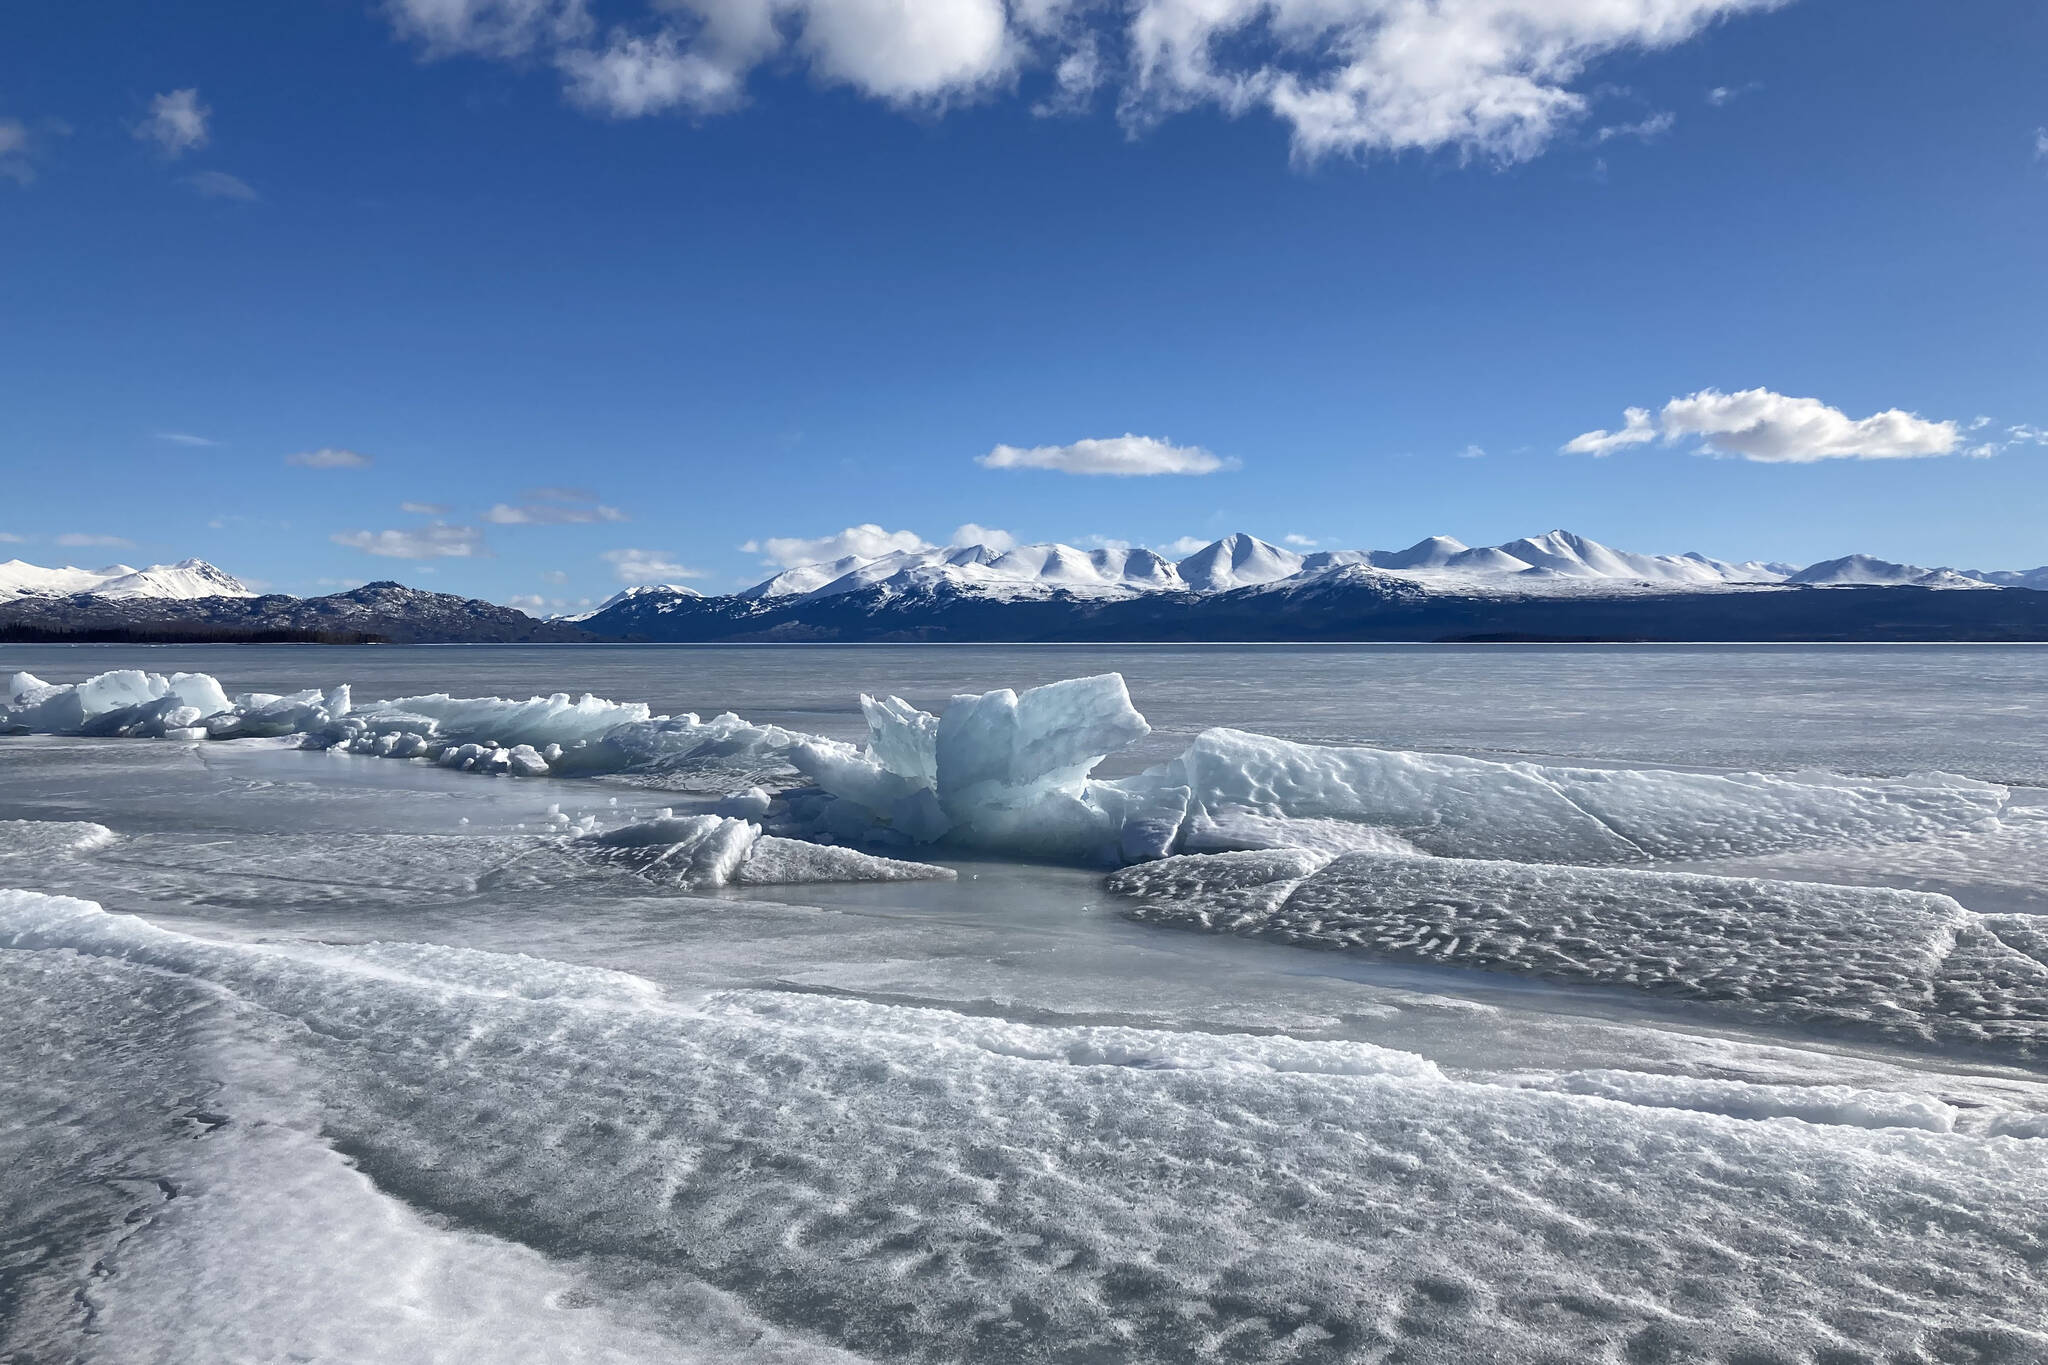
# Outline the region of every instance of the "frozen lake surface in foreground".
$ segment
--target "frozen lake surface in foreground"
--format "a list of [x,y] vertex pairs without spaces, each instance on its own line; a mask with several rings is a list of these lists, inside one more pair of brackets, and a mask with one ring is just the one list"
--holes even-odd
[[[642,1361],[2048,1361],[2048,648],[0,647],[0,669],[67,683],[118,668],[211,673],[229,693],[349,685],[369,698],[581,693],[862,742],[861,692],[893,693],[936,713],[950,696],[1118,671],[1154,731],[1102,768],[1117,777],[1172,758],[1213,725],[1296,741],[1616,770],[1758,771],[1832,783],[1858,816],[1777,842],[1737,821],[1689,833],[1749,852],[1675,860],[1644,839],[1641,864],[1376,851],[1241,852],[1107,869],[923,848],[958,879],[708,887],[662,883],[632,849],[591,851],[572,836],[711,810],[724,793],[637,774],[511,779],[259,739],[219,741],[0,736],[0,889],[0,961],[0,1358]],[[1931,771],[2011,788],[1993,817],[1941,810],[1880,833]],[[1519,809],[1480,776],[1448,808],[1490,830]]]

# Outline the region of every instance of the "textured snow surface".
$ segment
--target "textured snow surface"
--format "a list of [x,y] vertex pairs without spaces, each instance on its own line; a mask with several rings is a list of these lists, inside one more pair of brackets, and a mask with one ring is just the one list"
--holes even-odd
[[[146,1152],[127,1181],[6,1181],[0,1202],[48,1218],[50,1198],[132,1202],[136,1215],[115,1244],[55,1252],[91,1265],[92,1348],[105,1358],[691,1358],[646,1348],[646,1321],[617,1306],[619,1288],[659,1284],[703,1316],[662,1315],[713,1359],[794,1359],[821,1340],[876,1361],[2040,1360],[2048,1351],[2041,1229],[2048,1220],[2048,1142],[1954,1132],[1938,1107],[1799,1086],[1719,1089],[1580,1073],[1459,1079],[1414,1054],[1367,1043],[1044,1023],[753,989],[673,998],[639,977],[525,957],[421,944],[286,945],[206,941],[63,898],[0,892],[0,984],[23,1033],[7,1067],[11,1113],[46,1117],[68,1145],[60,1159],[82,1173],[126,1155],[95,1150],[93,1134],[134,1129],[94,1097],[136,1091],[118,1072],[150,1074],[176,1141]],[[257,1079],[292,1096],[318,1096],[318,1117],[275,1109]],[[160,1022],[134,1027],[139,1002]]]
[[1902,890],[1624,869],[1595,869],[1508,862],[1350,854],[1317,865],[1314,855],[1240,854],[1181,856],[1115,873],[1109,887],[1133,901],[1126,913],[1144,921],[1366,953],[1379,958],[1522,974],[1621,989],[1789,1022],[1881,1035],[1921,1044],[1964,1045],[2027,1061],[2048,1056],[2048,928],[2038,916],[1977,915],[1946,896]]

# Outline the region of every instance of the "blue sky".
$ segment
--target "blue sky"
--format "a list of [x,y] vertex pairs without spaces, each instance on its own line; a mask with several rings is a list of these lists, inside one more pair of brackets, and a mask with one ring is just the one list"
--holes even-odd
[[2048,562],[2048,84],[2048,11],[2036,3],[1768,0],[1141,0],[1111,8],[1033,0],[707,0],[652,8],[641,0],[327,0],[187,6],[21,0],[0,16],[0,472],[0,551],[43,563],[202,557],[288,592],[387,577],[494,598],[594,599],[644,575],[727,589],[858,524],[944,543],[965,523],[1032,540],[1171,542],[1234,531],[1381,548],[1444,532],[1478,545],[1561,525],[1629,549],[1809,561],[1854,551],[1980,568]]

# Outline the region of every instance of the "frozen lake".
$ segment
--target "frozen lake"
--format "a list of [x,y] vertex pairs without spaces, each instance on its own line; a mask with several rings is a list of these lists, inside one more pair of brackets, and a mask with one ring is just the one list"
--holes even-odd
[[[1411,847],[1179,859],[1129,872],[938,845],[910,851],[958,880],[720,886],[664,884],[584,856],[574,835],[719,808],[717,782],[641,771],[515,779],[267,740],[0,737],[0,883],[0,948],[9,1048],[0,1051],[0,1210],[0,1351],[23,1359],[1215,1361],[2048,1361],[2048,918],[2048,649],[1791,647],[0,647],[0,671],[68,683],[118,668],[213,674],[229,694],[352,685],[356,699],[584,693],[859,742],[864,690],[940,711],[950,696],[1118,671],[1153,731],[1100,770],[1117,777],[1172,758],[1212,725],[1316,745],[1400,750]],[[1534,762],[1526,787],[1642,855],[1588,855],[1457,756]]]

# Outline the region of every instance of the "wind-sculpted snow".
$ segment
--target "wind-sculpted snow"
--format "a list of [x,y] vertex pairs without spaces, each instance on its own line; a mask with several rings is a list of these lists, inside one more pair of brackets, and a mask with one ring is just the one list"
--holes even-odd
[[[2048,1351],[2040,1228],[2048,1223],[2048,1143],[1959,1132],[1939,1105],[1813,1087],[1726,1087],[1599,1073],[1454,1079],[1423,1058],[1368,1043],[1042,1023],[752,989],[675,999],[639,977],[525,957],[419,944],[296,945],[205,941],[64,899],[0,892],[0,972],[41,974],[39,1024],[100,997],[60,984],[127,972],[162,995],[231,1003],[213,1030],[239,1029],[220,1061],[266,1052],[318,1113],[289,1127],[332,1141],[379,1190],[457,1233],[472,1226],[546,1250],[558,1276],[597,1266],[623,1284],[709,1284],[768,1329],[875,1358],[918,1362],[1496,1360],[2041,1360]],[[154,1263],[138,1247],[94,1293],[109,1332],[166,1310],[190,1276],[275,1323],[293,1290],[230,1279],[234,1243]],[[327,1187],[230,1145],[215,1160],[244,1162],[197,1188],[187,1219],[280,1181],[340,1213]],[[267,1256],[342,1265],[346,1240],[269,1229],[253,1215],[238,1226]],[[228,1114],[230,1135],[270,1128],[261,1110]],[[331,1320],[323,1305],[301,1299],[309,1332]]]
[[1965,1044],[2029,1061],[2048,1056],[2048,941],[2031,916],[1977,916],[1946,896],[1911,891],[1660,872],[1368,854],[1343,855],[1319,867],[1278,854],[1181,856],[1115,873],[1109,887],[1134,901],[1126,913],[1143,921],[1365,953],[1377,958],[1516,973],[1587,985],[1615,987],[1791,1023],[1875,1034],[1921,1044]]
[[899,847],[939,842],[1083,862],[1133,863],[1177,852],[1286,847],[1596,864],[1699,859],[1936,839],[1995,826],[2008,798],[2005,788],[1948,775],[1849,780],[1826,774],[1709,774],[1505,763],[1456,756],[1301,744],[1225,729],[1206,730],[1180,757],[1136,777],[1098,782],[1092,769],[1150,731],[1117,674],[955,697],[935,716],[894,697],[861,699],[871,736],[865,748],[741,719],[655,716],[646,705],[556,694],[522,701],[435,695],[356,703],[349,688],[229,697],[210,676],[124,671],[65,687],[17,673],[0,708],[0,730],[192,740],[297,735],[301,747],[431,761],[460,770],[528,777],[629,773],[663,785],[723,794],[775,788],[760,822],[773,834]]

